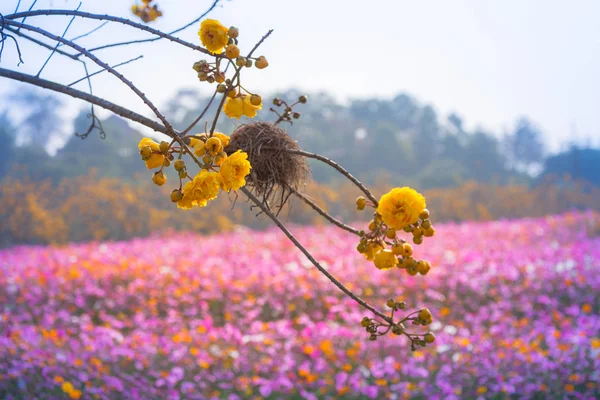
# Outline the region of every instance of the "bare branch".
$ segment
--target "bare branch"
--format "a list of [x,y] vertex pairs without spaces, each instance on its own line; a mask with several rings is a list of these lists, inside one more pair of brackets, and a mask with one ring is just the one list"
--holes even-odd
[[[62,43],[57,43],[56,45],[42,66],[36,75],[38,77],[40,76],[43,70],[46,66],[52,57],[55,53],[57,49],[61,44]],[[76,17],[74,16],[73,16],[64,31],[61,37],[65,36]],[[76,9],[78,10],[82,4],[81,1]]]
[[[85,76],[73,82],[66,86],[72,86],[82,81],[105,71],[107,70],[105,69],[101,69],[91,74]],[[143,55],[139,55],[139,56],[126,61],[115,65],[111,66],[113,69],[137,60],[143,58]]]
[[[144,43],[156,41],[161,39],[164,37],[155,37],[157,38],[144,39],[121,42],[105,45],[92,49],[92,51],[100,50],[105,48],[114,47],[132,44]],[[202,14],[197,18],[182,27],[168,33],[168,35],[172,35],[186,29],[191,26],[197,23],[212,11],[216,6],[220,0],[214,0],[211,6]]]
[[337,163],[330,159],[324,156],[314,153],[307,152],[302,150],[296,150],[285,149],[281,150],[292,154],[296,154],[304,156],[304,157],[316,159],[325,163],[331,166],[347,178],[357,186],[371,201],[376,208],[378,205],[378,201],[366,187],[362,183],[346,170]]
[[332,223],[342,229],[354,234],[359,235],[360,231],[352,227],[351,227],[336,219],[332,216],[322,209],[313,201],[306,195],[298,191],[292,187],[289,187],[289,190],[292,192],[303,201],[312,208],[318,213]]
[[[111,21],[106,21],[104,22],[95,28],[91,30],[86,33],[82,34],[71,39],[70,40],[74,42],[79,39],[83,38],[92,34],[108,24]],[[62,43],[59,47],[63,45]]]
[[164,116],[148,98],[140,90],[121,74],[102,61],[85,49],[78,45],[68,40],[50,33],[42,29],[10,20],[6,20],[5,23],[10,25],[23,27],[21,28],[38,33],[56,41],[63,43],[83,54],[118,78],[129,87],[132,91],[138,95],[142,100],[154,113],[161,121],[168,131],[168,135],[172,137],[175,135],[174,131],[171,125]]
[[[6,26],[7,30],[14,33],[19,36],[49,50],[54,50],[55,48],[50,45],[24,33]],[[70,58],[74,60],[78,60],[77,56],[61,50],[56,48],[56,53],[57,53]]]
[[253,194],[246,188],[243,187],[239,189],[268,216],[288,238],[322,274],[323,274],[336,286],[360,305],[391,324],[394,322],[390,317],[379,311],[365,301],[347,288],[325,269],[300,243],[279,219]]
[[30,84],[74,97],[96,105],[112,112],[124,118],[141,124],[155,131],[166,134],[170,134],[166,127],[150,119],[123,107],[85,92],[31,75],[25,74],[7,69],[0,68],[0,76]]
[[[130,26],[150,33],[162,38],[164,38],[205,54],[212,55],[209,51],[202,47],[193,44],[173,36],[160,31],[124,18],[117,17],[106,15],[94,14],[85,12],[69,10],[49,10],[39,10],[17,13],[5,16],[5,19],[12,20],[19,18],[31,16],[50,15],[75,16],[88,19],[103,20],[115,22]],[[91,49],[89,51],[99,50],[99,48]]]

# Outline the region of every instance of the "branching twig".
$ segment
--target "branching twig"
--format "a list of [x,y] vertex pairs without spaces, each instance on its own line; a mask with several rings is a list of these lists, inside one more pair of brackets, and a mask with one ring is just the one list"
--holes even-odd
[[[57,43],[48,57],[36,75],[36,77],[40,77],[41,73],[48,63],[56,51],[57,49],[61,44],[62,43]],[[61,36],[63,39],[76,17],[74,16],[73,16]],[[76,9],[77,11],[81,7],[82,3],[80,2]]]
[[[108,24],[111,21],[106,21],[104,22],[95,28],[85,33],[70,39],[71,41],[75,42],[75,41],[90,35],[97,31]],[[62,43],[59,47],[63,45]]]
[[304,194],[291,187],[288,189],[292,192],[303,201],[312,208],[318,213],[332,223],[342,229],[354,234],[359,235],[360,231],[352,227],[351,227],[336,219],[318,206],[318,205]]
[[[103,20],[115,22],[130,26],[153,34],[161,38],[164,38],[197,51],[207,54],[212,55],[209,51],[202,47],[193,44],[166,33],[160,31],[124,18],[116,17],[107,15],[95,14],[85,12],[69,10],[36,10],[25,12],[17,13],[5,16],[5,19],[12,20],[24,17],[46,15],[75,16],[88,19]],[[90,51],[100,50],[98,48],[88,50]]]
[[[91,49],[94,51],[112,47],[150,42],[156,41],[161,39],[164,37],[155,37],[157,38],[144,39],[121,42],[105,45]],[[198,22],[214,9],[220,0],[214,0],[211,6],[200,16],[182,27],[168,33],[168,35],[172,35],[186,29],[191,26]]]
[[49,50],[55,50],[57,53],[70,58],[74,60],[78,60],[77,56],[64,51],[59,49],[56,49],[50,45],[39,40],[15,29],[9,28],[11,27],[6,27],[7,30],[14,33],[19,36]]
[[59,37],[44,30],[36,27],[20,23],[15,21],[7,20],[5,23],[38,33],[51,39],[65,44],[75,49],[118,78],[129,87],[132,91],[138,95],[142,100],[154,113],[161,121],[167,130],[167,135],[173,137],[175,134],[171,125],[165,117],[147,97],[147,96],[121,74],[99,59],[84,48],[61,37]]
[[[101,69],[91,74],[85,76],[67,85],[69,87],[74,85],[86,79],[88,79],[98,74],[106,71],[106,69]],[[137,60],[144,57],[141,55],[139,56],[131,59],[121,63],[111,66],[113,69]]]
[[153,130],[161,133],[168,134],[168,131],[166,127],[150,119],[111,102],[93,95],[70,87],[30,75],[7,69],[0,68],[0,76],[30,84],[74,97],[99,106],[112,112],[122,117],[141,124]]
[[391,324],[393,323],[393,320],[388,316],[376,309],[347,288],[325,269],[292,234],[280,220],[253,194],[246,188],[243,187],[239,189],[270,218],[281,230],[288,238],[322,274],[323,274],[336,286],[360,305]]
[[376,208],[378,205],[378,201],[373,195],[362,183],[346,170],[337,163],[330,159],[324,156],[314,153],[307,152],[302,150],[296,150],[284,149],[281,151],[285,151],[292,154],[302,155],[304,157],[316,159],[330,165],[356,185],[367,197],[374,205]]

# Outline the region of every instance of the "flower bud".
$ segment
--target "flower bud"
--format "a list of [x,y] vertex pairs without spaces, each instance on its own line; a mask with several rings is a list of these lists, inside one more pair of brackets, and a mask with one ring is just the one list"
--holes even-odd
[[197,75],[200,81],[206,81],[208,78],[208,74],[205,72],[201,71],[200,73],[199,71]]
[[166,153],[168,150],[170,146],[169,143],[165,141],[161,141],[159,146],[161,153]]
[[390,308],[394,308],[396,304],[396,301],[393,299],[389,299],[388,301],[387,299],[386,306]]
[[217,86],[217,92],[220,93],[225,93],[227,89],[227,86],[224,84],[222,83]]
[[172,191],[170,195],[170,198],[172,202],[177,202],[183,198],[183,195],[181,191],[182,190],[176,189]]
[[253,65],[253,61],[251,59],[247,59],[246,62],[245,67],[247,68],[251,68]]
[[215,157],[213,161],[215,165],[219,166],[227,159],[227,155],[224,151],[220,151]]
[[170,160],[167,158],[165,158],[163,162],[163,166],[165,167],[169,167],[170,165]]
[[161,186],[165,184],[167,180],[167,176],[162,171],[158,171],[153,175],[152,179],[155,184],[159,186]]
[[295,119],[299,119],[301,115],[299,112],[294,112],[292,115],[293,118]]
[[237,57],[236,61],[236,65],[240,67],[241,67],[245,66],[246,62],[246,58],[244,57]]
[[179,179],[183,179],[187,177],[187,171],[184,169],[183,169],[178,172]]
[[299,97],[298,101],[303,104],[306,104],[308,99],[306,95],[303,95]]
[[185,162],[183,160],[179,159],[176,162],[175,160],[174,166],[175,170],[180,171],[184,169],[185,167]]
[[358,210],[364,210],[364,209],[366,206],[366,200],[363,196],[359,196],[356,200],[356,205]]
[[269,64],[265,57],[263,56],[261,56],[256,60],[255,65],[258,69],[262,69],[266,68]]
[[250,96],[250,103],[254,106],[259,106],[262,104],[262,100],[261,96],[254,94]]
[[231,38],[237,38],[239,35],[239,30],[237,27],[233,26],[231,26],[228,31],[228,36]]
[[371,319],[368,317],[363,317],[363,319],[361,321],[361,326],[364,327],[368,327],[371,323]]
[[226,48],[225,50],[225,54],[227,58],[232,59],[238,58],[240,54],[240,50],[239,47],[234,44],[229,44]]
[[215,81],[218,83],[223,83],[225,79],[225,75],[219,72],[215,72],[214,75]]
[[202,158],[203,163],[206,164],[212,164],[212,157],[211,155],[207,153]]
[[152,149],[149,147],[151,146],[143,146],[140,150],[139,152],[143,161],[144,160],[149,159],[152,154]]
[[424,335],[424,341],[427,343],[433,343],[435,340],[435,335],[433,333],[429,332],[428,333]]

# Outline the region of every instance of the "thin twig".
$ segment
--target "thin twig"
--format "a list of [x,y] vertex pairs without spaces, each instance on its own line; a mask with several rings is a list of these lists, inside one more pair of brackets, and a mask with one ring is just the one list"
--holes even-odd
[[292,187],[287,188],[318,213],[332,223],[340,228],[356,235],[360,235],[359,230],[349,226],[340,221],[336,219],[318,206],[318,205],[304,194],[298,191]]
[[63,43],[83,54],[115,76],[129,87],[132,91],[138,95],[142,100],[154,113],[161,121],[168,131],[167,135],[171,137],[176,135],[171,125],[165,117],[147,97],[147,96],[121,74],[102,61],[85,49],[78,45],[70,41],[52,34],[42,29],[32,26],[20,23],[15,21],[8,20],[4,22],[14,26],[18,26],[31,31],[36,32],[56,41]]
[[8,69],[0,68],[0,76],[30,84],[74,97],[99,106],[127,119],[141,124],[153,130],[161,133],[168,134],[167,128],[159,123],[141,115],[106,100],[90,94],[58,83]]
[[[122,46],[125,45],[143,43],[156,41],[161,39],[164,37],[155,37],[157,38],[142,39],[116,43],[105,45],[92,49],[94,51],[112,47]],[[209,13],[213,10],[220,0],[215,0],[211,6],[202,14],[197,18],[182,27],[168,33],[168,35],[173,35],[195,24],[205,17]]]
[[379,311],[358,296],[347,288],[325,269],[308,251],[294,236],[278,218],[253,194],[247,189],[247,188],[243,187],[239,189],[270,218],[288,238],[322,274],[323,274],[335,285],[346,294],[360,305],[391,324],[393,321],[390,317]]
[[[37,0],[34,0],[28,10],[29,11],[31,11],[37,2]],[[27,18],[27,16],[25,16],[21,21],[21,23],[24,23]]]
[[[107,70],[105,69],[101,69],[91,74],[85,76],[73,82],[66,86],[72,86],[84,80],[92,77],[96,75],[105,71]],[[111,66],[111,68],[116,68],[120,66],[124,65],[137,60],[144,57],[142,56],[144,55],[139,55],[139,56],[118,64]]]
[[[41,73],[57,50],[61,43],[57,43],[56,45],[42,66],[39,71],[35,76],[40,77]],[[64,31],[61,37],[65,36],[76,17],[74,16],[73,16]],[[81,7],[82,3],[80,2],[76,9],[77,11]]]
[[[80,39],[90,35],[97,31],[108,24],[111,21],[105,21],[97,27],[91,30],[86,33],[82,34],[71,39],[70,40],[74,42]],[[61,46],[64,44],[60,44]]]
[[310,158],[316,159],[325,163],[331,166],[347,178],[357,186],[369,199],[374,204],[375,208],[378,206],[378,201],[373,195],[362,183],[346,170],[337,163],[330,159],[324,156],[314,153],[312,153],[301,150],[282,149],[282,150],[291,154],[295,154]]
[[[148,32],[162,38],[164,38],[197,51],[213,56],[215,56],[204,48],[193,44],[168,34],[160,31],[124,18],[121,18],[108,15],[94,14],[85,12],[69,10],[49,10],[39,10],[17,13],[5,16],[5,19],[9,20],[13,20],[18,18],[31,16],[50,15],[75,16],[88,19],[112,21],[126,25]],[[98,50],[98,48],[88,50],[93,51]]]
[[[50,45],[39,40],[15,29],[9,28],[11,27],[6,27],[7,30],[14,33],[19,36],[49,50],[54,50],[55,48]],[[64,51],[59,49],[55,49],[56,53],[57,53],[70,58],[74,60],[78,60],[77,56]]]

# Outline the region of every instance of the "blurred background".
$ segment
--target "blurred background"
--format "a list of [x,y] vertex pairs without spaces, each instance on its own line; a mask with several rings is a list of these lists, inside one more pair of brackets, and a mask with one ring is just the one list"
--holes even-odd
[[[287,130],[304,148],[333,158],[370,185],[411,185],[427,193],[441,220],[488,219],[542,215],[571,209],[600,208],[596,191],[600,181],[600,116],[597,112],[600,89],[600,28],[593,17],[600,11],[598,2],[584,1],[566,7],[564,2],[535,1],[482,4],[470,1],[444,2],[408,2],[384,1],[368,6],[358,0],[343,3],[308,1],[291,8],[280,1],[219,1],[210,15],[226,24],[235,23],[241,30],[240,47],[248,49],[271,27],[275,33],[260,47],[260,54],[267,55],[271,66],[262,72],[252,68],[245,73],[244,82],[268,102],[275,96],[291,99],[307,93],[311,101],[300,110],[303,117]],[[142,237],[165,225],[183,230],[185,221],[157,189],[148,187],[148,174],[135,151],[141,135],[160,136],[97,107],[108,137],[102,141],[97,131],[83,141],[73,134],[85,132],[89,125],[89,106],[78,100],[4,79],[0,80],[0,162],[2,211],[1,245]],[[100,50],[96,53],[112,65],[140,56],[144,57],[118,68],[149,96],[178,128],[186,127],[204,106],[212,92],[210,85],[199,83],[191,67],[199,56],[165,40]],[[307,192],[336,215],[352,219],[361,218],[351,207],[338,201],[353,190],[341,183],[333,170],[321,164],[311,164],[315,183]],[[92,77],[94,94],[151,117],[139,99],[113,76],[105,73]],[[206,10],[212,2],[179,1],[159,5],[165,15],[149,25],[169,32]],[[119,24],[110,24],[78,41],[89,48],[120,41],[147,37]],[[82,65],[56,54],[44,69],[41,78],[67,83],[85,76]],[[227,229],[240,223],[258,228],[262,224],[241,206],[216,226],[200,224],[186,228],[204,232]],[[50,52],[20,39],[24,63],[15,68],[35,75]],[[82,4],[86,11],[132,17],[129,7],[117,0]],[[37,16],[29,20],[60,35],[70,18]],[[100,21],[75,20],[65,37],[74,38],[102,25]],[[16,50],[8,41],[2,57],[2,67],[14,68],[18,62]],[[286,218],[299,223],[317,223],[300,204]],[[76,8],[78,1],[38,1],[35,8]],[[217,129],[230,133],[241,121],[222,118]],[[197,25],[180,32],[181,38],[197,43]],[[128,224],[125,216],[140,215],[152,211],[156,218],[139,218],[139,223]],[[269,121],[277,119],[266,106],[257,118]],[[73,226],[79,220],[102,221],[102,225]],[[14,4],[4,1],[0,9],[4,15],[14,10]],[[211,207],[230,208],[231,199],[224,199]],[[86,91],[85,79],[73,87]],[[24,208],[21,213],[7,211],[12,207]],[[204,131],[202,121],[195,130]]]
[[[81,140],[91,123],[89,104],[0,77],[0,398],[13,399],[383,399],[600,399],[600,260],[600,3],[596,1],[366,1],[164,0],[157,3],[164,15],[148,25],[171,33],[214,5],[209,17],[239,28],[241,51],[248,51],[270,28],[275,30],[258,51],[270,61],[268,69],[244,69],[243,86],[263,97],[264,106],[257,120],[276,121],[268,106],[273,96],[293,101],[305,93],[309,103],[296,107],[302,117],[284,128],[304,149],[331,157],[368,185],[377,197],[397,186],[411,186],[425,194],[436,234],[414,249],[414,257],[432,263],[427,276],[410,276],[405,269],[378,270],[357,251],[358,237],[328,224],[298,199],[280,214],[311,254],[354,293],[383,311],[387,299],[408,303],[401,316],[427,306],[435,318],[428,327],[408,326],[408,331],[435,333],[435,342],[412,350],[404,335],[369,340],[360,322],[367,313],[320,274],[286,238],[240,196],[223,194],[206,208],[182,211],[169,200],[174,174],[163,188],[155,186],[136,149],[142,136],[165,137],[96,107],[107,137],[95,130]],[[94,51],[109,65],[132,61],[117,68],[157,105],[178,130],[187,127],[205,106],[215,87],[198,80],[192,66],[201,57],[189,49],[161,40]],[[0,66],[88,90],[82,65],[56,53],[46,64],[50,52],[19,38],[22,65],[13,42],[5,39]],[[330,167],[311,162],[313,179],[305,192],[331,214],[361,230],[372,213],[357,211],[354,199],[361,194]],[[18,9],[74,9],[134,19],[129,1],[1,0],[0,13],[7,15]],[[118,24],[76,19],[64,36],[90,48],[149,36]],[[91,78],[94,94],[152,118],[141,101],[113,76],[101,73]],[[70,17],[32,16],[25,22],[61,35]],[[231,120],[222,115],[216,130],[229,134],[246,120]],[[197,22],[177,35],[198,44]],[[205,120],[194,129],[203,133]]]

